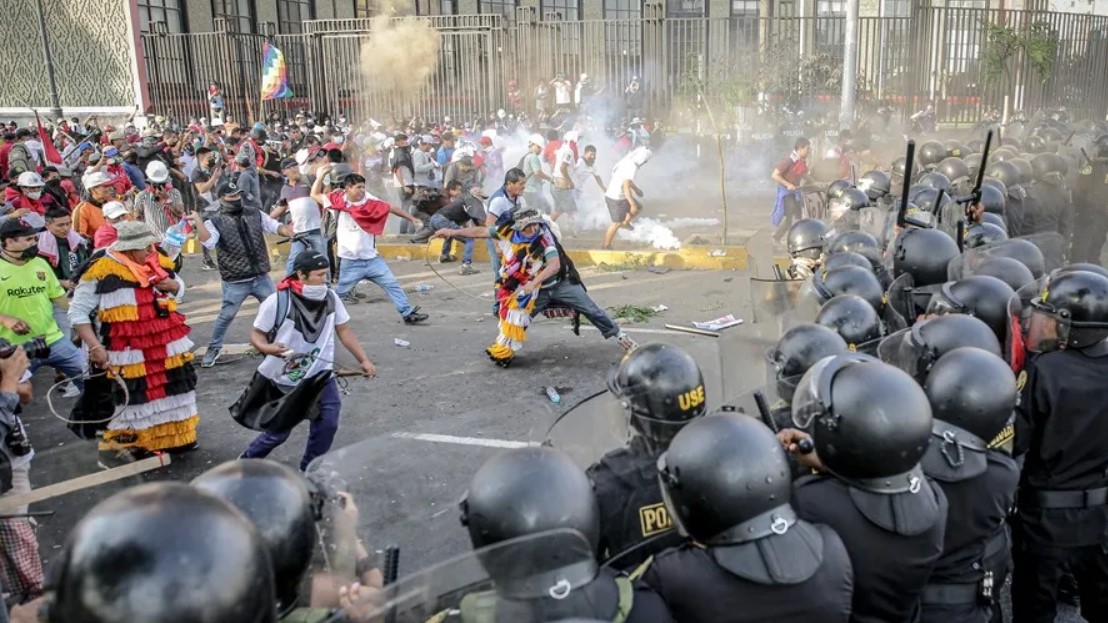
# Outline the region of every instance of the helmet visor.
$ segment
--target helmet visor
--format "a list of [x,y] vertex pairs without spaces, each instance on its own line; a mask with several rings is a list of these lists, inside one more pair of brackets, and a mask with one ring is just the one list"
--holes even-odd
[[884,362],[900,369],[916,378],[921,374],[926,372],[931,358],[927,356],[926,347],[918,339],[918,325],[895,332],[879,344],[877,355]]
[[945,282],[937,291],[933,292],[925,313],[928,316],[932,316],[952,314],[970,314],[971,310],[968,305],[959,299],[952,291],[951,284]]
[[814,420],[831,411],[830,397],[830,382],[835,372],[843,366],[836,356],[828,356],[818,362],[809,369],[800,380],[795,390],[792,402],[792,422],[798,429],[809,431]]
[[1068,319],[1063,317],[1053,306],[1043,302],[1039,299],[1034,299],[1024,315],[1024,323],[1027,349],[1031,352],[1047,352],[1059,349],[1069,341],[1071,328],[1071,324]]

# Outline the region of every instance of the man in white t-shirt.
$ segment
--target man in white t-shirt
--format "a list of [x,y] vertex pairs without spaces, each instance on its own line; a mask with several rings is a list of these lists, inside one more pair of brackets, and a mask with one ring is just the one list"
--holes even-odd
[[322,210],[318,203],[310,197],[312,183],[301,173],[297,160],[287,157],[281,164],[282,172],[285,177],[285,183],[280,190],[280,197],[270,214],[273,219],[280,219],[287,211],[293,231],[286,268],[286,274],[291,276],[296,257],[305,250],[312,249],[327,257],[326,241],[322,231]]
[[418,218],[367,193],[363,176],[352,172],[342,180],[343,188],[324,195],[323,180],[331,169],[330,165],[320,170],[312,189],[312,198],[326,207],[337,212],[337,256],[341,259],[337,292],[344,304],[355,304],[359,301],[354,295],[354,288],[361,280],[368,280],[383,288],[406,323],[414,325],[429,318],[410,304],[403,290],[388,264],[380,256],[375,245],[376,236],[382,235],[389,214],[395,215],[412,223],[417,231],[424,225]]
[[643,146],[634,150],[616,164],[613,170],[612,178],[605,193],[605,199],[612,222],[605,234],[603,248],[609,250],[620,227],[632,230],[631,222],[640,212],[641,207],[636,198],[642,196],[642,191],[634,182],[638,169],[650,159],[651,151]]
[[567,78],[565,72],[559,72],[551,83],[554,91],[556,108],[567,109],[571,109],[572,105],[573,89],[573,85]]
[[[276,292],[261,303],[251,336],[251,344],[266,357],[260,365],[255,382],[272,383],[286,392],[304,382],[324,381],[316,400],[320,414],[310,422],[310,430],[300,468],[304,471],[313,459],[329,451],[339,425],[341,398],[333,373],[336,337],[357,360],[365,377],[376,376],[375,366],[366,355],[358,338],[349,324],[350,316],[338,296],[328,288],[328,264],[325,256],[309,248],[297,256],[292,274],[281,282]],[[263,432],[250,443],[240,458],[263,458],[287,440],[291,433],[290,429],[281,431]],[[279,310],[284,313],[284,318],[277,318]],[[310,397],[299,396],[302,401],[309,401]]]
[[553,209],[549,218],[555,221],[563,214],[573,215],[577,211],[576,196],[576,186],[573,175],[577,165],[577,157],[576,153],[578,134],[574,129],[565,133],[561,144],[555,152],[553,169],[551,177],[551,194],[553,201]]

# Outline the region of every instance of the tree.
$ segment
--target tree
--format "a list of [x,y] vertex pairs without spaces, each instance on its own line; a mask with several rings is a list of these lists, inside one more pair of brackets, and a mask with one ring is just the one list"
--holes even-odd
[[[983,22],[986,38],[986,43],[981,59],[984,78],[986,83],[1003,83],[1005,95],[1014,96],[1020,75],[1018,62],[1021,55],[1042,85],[1050,78],[1057,54],[1058,41],[1049,24],[1040,22],[1027,24],[1020,27],[1014,27],[999,23]],[[1005,117],[1010,113],[1011,98],[1005,100]]]

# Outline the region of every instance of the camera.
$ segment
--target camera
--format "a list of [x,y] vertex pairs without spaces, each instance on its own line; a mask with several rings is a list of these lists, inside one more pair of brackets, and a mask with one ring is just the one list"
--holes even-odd
[[[50,347],[46,342],[44,336],[38,336],[21,344],[26,354],[29,359],[44,359],[50,356]],[[20,345],[14,344],[0,337],[0,359],[5,359],[10,357]]]

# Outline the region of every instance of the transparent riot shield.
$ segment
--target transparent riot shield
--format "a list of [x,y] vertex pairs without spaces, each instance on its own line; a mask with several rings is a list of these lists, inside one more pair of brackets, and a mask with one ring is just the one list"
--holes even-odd
[[[584,535],[572,530],[554,530],[509,540],[474,551],[468,551],[430,566],[393,584],[380,588],[363,588],[343,605],[347,606],[333,621],[356,622],[423,623],[427,621],[463,620],[507,620],[524,623],[540,623],[561,620],[557,613],[574,600],[585,600],[596,582],[614,582],[614,576],[602,572]],[[597,612],[597,616],[612,620],[608,612]]]
[[897,214],[887,206],[878,205],[859,209],[858,229],[873,236],[883,248],[892,240]]
[[751,324],[774,322],[779,325],[779,334],[790,326],[811,321],[818,312],[818,304],[813,310],[808,288],[810,280],[779,280],[750,278],[751,309],[752,313]]
[[[1045,232],[1015,238],[972,249],[966,249],[959,257],[953,258],[948,266],[948,279],[954,281],[976,274],[978,267],[987,259],[993,257],[1009,257],[1025,263],[1030,259],[1035,266],[1029,266],[1034,276],[1038,278],[1066,265],[1068,246],[1063,236],[1055,232]],[[1039,260],[1036,254],[1027,252],[1029,248],[1028,243],[1036,248],[1041,256],[1042,266],[1037,265]]]
[[905,328],[916,318],[915,307],[912,296],[912,291],[914,287],[914,281],[910,273],[905,273],[895,279],[886,291],[885,298],[886,302],[883,312],[883,319],[886,325],[887,332],[892,333]]

